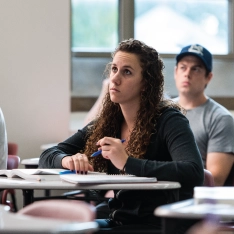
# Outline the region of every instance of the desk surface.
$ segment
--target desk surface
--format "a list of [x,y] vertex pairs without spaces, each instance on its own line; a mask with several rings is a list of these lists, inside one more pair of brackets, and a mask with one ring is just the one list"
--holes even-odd
[[14,234],[21,233],[28,234],[26,233],[49,234],[61,234],[84,233],[88,233],[98,230],[98,226],[96,222],[85,222],[83,223],[66,221],[53,219],[33,217],[25,215],[14,213],[8,212],[9,207],[0,205],[0,233],[5,233]]
[[151,183],[136,183],[114,184],[84,184],[80,185],[66,182],[61,180],[55,180],[51,181],[47,180],[41,181],[33,181],[25,180],[18,178],[12,178],[0,177],[0,189],[22,189],[23,191],[24,202],[24,206],[28,205],[34,201],[34,190],[48,190],[46,189],[53,190],[51,189],[58,190],[116,190],[120,189],[143,190],[172,190],[176,191],[177,199],[179,196],[179,192],[180,184],[177,182],[160,181]]
[[160,206],[161,207],[156,208],[154,214],[157,216],[167,218],[177,218],[198,219],[203,218],[208,214],[213,214],[217,215],[223,220],[229,220],[234,218],[234,205],[228,204],[210,204],[206,203],[202,204],[196,204],[194,203],[194,199],[190,199],[184,201],[172,203],[172,204]]
[[39,158],[30,158],[28,159],[23,159],[21,162],[22,165],[38,165],[39,163]]
[[181,187],[179,183],[178,182],[160,181],[152,183],[136,183],[114,184],[85,184],[79,185],[71,183],[66,182],[61,180],[52,181],[44,180],[46,181],[41,181],[25,180],[18,178],[12,178],[0,177],[0,188],[9,189],[33,189],[42,190],[46,189],[67,190],[75,190],[79,189],[86,190],[92,189],[103,190],[121,189],[144,190],[158,190],[163,189],[161,190],[170,189],[178,189]]

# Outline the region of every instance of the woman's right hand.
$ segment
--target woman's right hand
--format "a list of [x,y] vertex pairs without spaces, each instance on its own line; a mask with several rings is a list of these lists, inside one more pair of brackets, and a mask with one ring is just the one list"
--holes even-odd
[[87,174],[87,171],[94,171],[93,167],[89,163],[87,156],[84,154],[78,153],[76,154],[71,156],[67,156],[62,159],[62,164],[63,168],[69,169],[70,170],[74,170],[79,174]]

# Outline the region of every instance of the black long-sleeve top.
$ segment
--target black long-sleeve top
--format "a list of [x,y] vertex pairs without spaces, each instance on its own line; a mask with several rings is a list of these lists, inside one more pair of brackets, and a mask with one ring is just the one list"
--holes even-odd
[[[152,134],[149,146],[143,160],[135,158],[130,156],[127,161],[126,166],[126,173],[138,176],[156,177],[158,181],[176,181],[181,184],[180,195],[180,200],[191,198],[193,195],[193,187],[203,185],[204,174],[203,167],[200,153],[198,149],[192,132],[190,128],[189,123],[185,116],[173,108],[169,108],[161,114],[155,129],[155,134]],[[115,192],[115,198],[108,202],[111,210],[110,214],[110,218],[123,224],[134,223],[147,223],[154,224],[157,222],[153,212],[157,206],[175,201],[175,195],[169,190],[121,190]],[[88,125],[57,146],[53,147],[43,152],[40,157],[39,164],[39,168],[62,168],[61,161],[63,157],[73,155],[84,149],[86,136]],[[108,160],[108,174],[118,174],[119,170]]]

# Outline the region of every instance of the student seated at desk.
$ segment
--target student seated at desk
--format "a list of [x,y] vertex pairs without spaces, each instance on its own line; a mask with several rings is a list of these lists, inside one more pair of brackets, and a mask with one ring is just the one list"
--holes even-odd
[[107,78],[103,80],[102,84],[102,88],[100,94],[97,99],[93,106],[92,107],[87,114],[84,120],[84,124],[86,125],[87,124],[93,120],[101,113],[103,101],[105,97],[105,96],[108,92],[109,83],[109,79]]
[[178,90],[179,96],[174,101],[178,102],[187,111],[186,116],[188,119],[202,157],[205,168],[211,172],[214,178],[215,186],[231,185],[225,182],[234,164],[234,121],[232,116],[228,110],[216,102],[205,94],[206,87],[208,86],[213,77],[212,68],[212,54],[207,49],[200,45],[194,44],[182,48],[181,52],[177,55],[176,60],[175,74],[174,74],[176,86]]
[[[109,77],[109,91],[105,97],[102,110],[97,118],[65,141],[43,152],[40,157],[39,168],[64,168],[77,171],[77,173],[85,174],[89,169],[110,174],[126,173],[144,177],[155,177],[160,181],[178,181],[181,185],[179,200],[193,198],[193,187],[203,185],[204,174],[201,157],[187,119],[181,112],[180,107],[175,103],[163,98],[164,77],[163,72],[164,65],[156,50],[137,40],[130,39],[121,42],[112,55],[113,59],[111,63],[107,65],[107,77]],[[155,226],[160,225],[160,219],[152,214],[157,206],[175,201],[174,193],[169,190],[128,190],[115,191],[115,197],[109,201],[109,216],[102,220],[98,220],[101,227],[111,227],[132,224],[136,225]],[[96,157],[90,157],[96,150],[102,150],[102,154]],[[122,144],[121,139],[126,139]],[[97,209],[97,219],[99,214]]]

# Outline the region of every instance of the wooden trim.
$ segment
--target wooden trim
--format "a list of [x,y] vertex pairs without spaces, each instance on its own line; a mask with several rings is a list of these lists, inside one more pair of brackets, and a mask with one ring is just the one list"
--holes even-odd
[[89,111],[97,99],[98,98],[92,97],[71,97],[71,112],[84,111]]
[[[84,111],[89,111],[97,99],[97,97],[72,97],[71,100],[71,112]],[[230,110],[234,110],[234,97],[210,97],[212,98],[217,102],[224,106],[225,107]]]
[[234,97],[212,97],[215,101],[227,108],[229,110],[234,110]]

